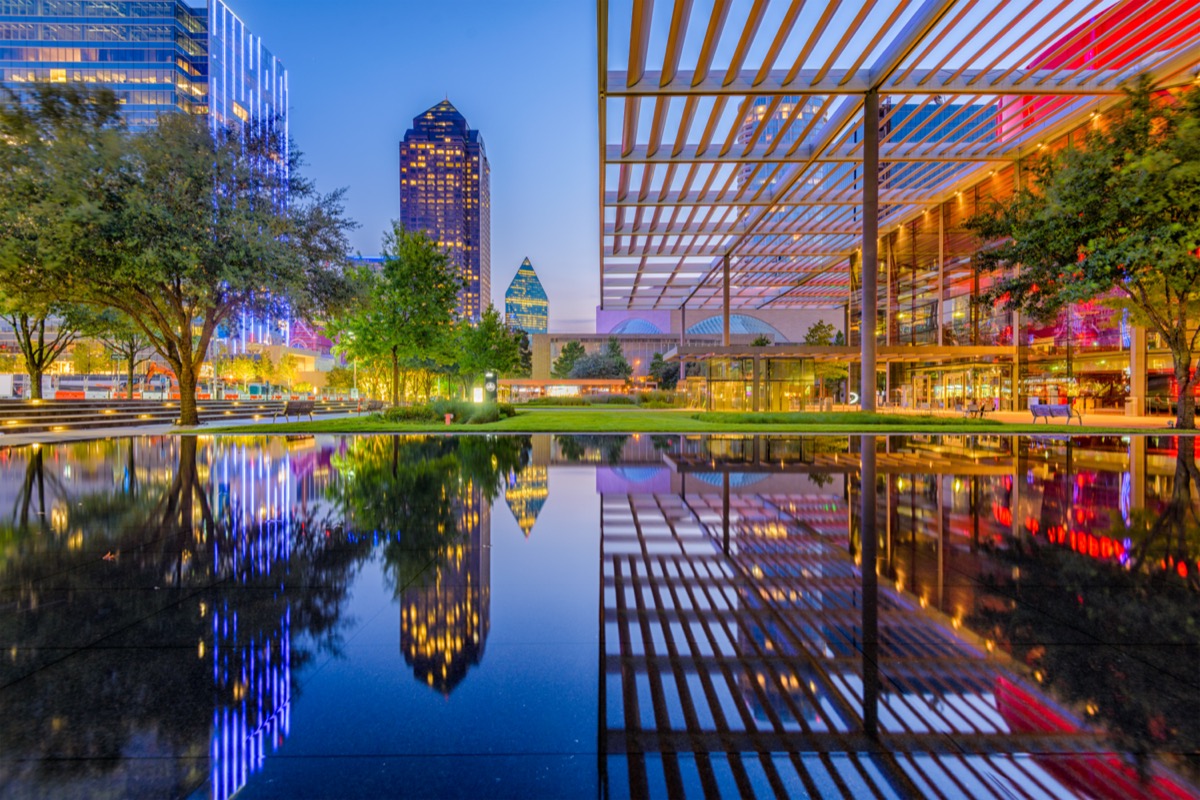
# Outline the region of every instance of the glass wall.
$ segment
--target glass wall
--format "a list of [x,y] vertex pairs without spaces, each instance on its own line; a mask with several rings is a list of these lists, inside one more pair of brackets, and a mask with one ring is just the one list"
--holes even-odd
[[[694,383],[704,394],[702,406],[715,411],[760,411],[787,412],[815,410],[818,397],[818,385],[814,360],[806,358],[764,358],[760,357],[756,376],[754,358],[719,358],[708,360],[706,381]],[[826,385],[826,396],[834,396],[835,388],[831,382]]]

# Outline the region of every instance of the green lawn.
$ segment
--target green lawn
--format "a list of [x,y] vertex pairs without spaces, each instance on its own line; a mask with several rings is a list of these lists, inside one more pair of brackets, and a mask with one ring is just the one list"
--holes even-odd
[[683,410],[644,410],[633,408],[572,408],[520,409],[515,417],[484,425],[409,423],[390,423],[375,415],[370,416],[278,424],[267,423],[200,430],[205,433],[249,434],[425,432],[598,433],[907,433],[911,432],[992,433],[1146,433],[1151,431],[1118,428],[1083,428],[1061,424],[1008,424],[993,420],[975,420],[924,415],[874,414],[859,412],[808,413],[724,413]]

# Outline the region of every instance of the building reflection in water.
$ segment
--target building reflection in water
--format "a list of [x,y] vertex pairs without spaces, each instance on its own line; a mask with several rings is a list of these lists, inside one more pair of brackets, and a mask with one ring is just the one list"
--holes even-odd
[[[325,544],[308,532],[328,529],[333,509],[324,499],[332,483],[328,460],[337,445],[331,440],[319,446],[312,438],[256,440],[183,437],[92,442],[56,447],[11,448],[0,453],[0,503],[15,510],[4,571],[7,581],[105,554],[105,575],[116,590],[152,583],[157,591],[185,590],[185,602],[160,613],[157,606],[144,608],[143,636],[194,637],[195,661],[181,664],[173,648],[150,649],[136,663],[117,657],[86,708],[75,707],[77,696],[53,682],[26,684],[29,695],[6,693],[7,711],[29,702],[28,719],[51,718],[56,732],[41,743],[52,755],[61,747],[73,752],[80,741],[111,741],[119,758],[128,739],[167,759],[183,754],[208,753],[208,790],[215,799],[235,795],[289,734],[295,637],[327,624],[313,610],[327,600],[336,608],[345,580],[323,574],[324,596],[293,601],[283,589],[289,582],[313,577],[312,566]],[[109,617],[122,607],[108,605],[103,592],[67,592],[59,602],[41,604],[38,581],[27,581],[29,597],[18,599],[24,619],[9,618],[15,624],[38,621],[21,639],[21,655],[2,668],[9,681],[39,669],[42,645],[29,631],[53,633],[73,625],[84,638],[108,636]],[[138,775],[139,790],[166,796],[187,795],[194,776],[188,771],[161,770],[149,785]],[[30,788],[31,795],[97,791],[99,776],[82,765],[75,784],[67,770],[57,773],[53,787]],[[109,694],[122,698],[118,720],[101,712]],[[112,781],[125,781],[119,768],[111,773]],[[0,781],[19,794],[21,783]],[[133,774],[138,760],[125,767]]]
[[401,650],[415,677],[448,696],[467,675],[469,668],[479,664],[483,656],[490,623],[490,593],[491,503],[478,485],[470,484],[455,502],[455,520],[458,532],[457,540],[438,554],[430,572],[401,592]]
[[547,465],[534,463],[518,471],[514,470],[507,478],[504,493],[506,503],[527,539],[530,535],[539,515],[549,496],[549,469]]
[[[1159,763],[1115,754],[1112,741],[1086,721],[1097,708],[1052,700],[1042,673],[1024,668],[1000,652],[1010,645],[980,625],[981,637],[970,631],[979,609],[1011,608],[995,572],[1008,582],[1015,573],[992,550],[1033,535],[1083,557],[1119,564],[1129,545],[1115,528],[1169,491],[1168,452],[1156,459],[1158,443],[1109,438],[1079,441],[977,437],[864,437],[862,444],[841,438],[679,437],[664,458],[672,469],[670,492],[609,492],[602,495],[601,777],[615,794],[650,796],[721,792],[896,797],[1023,796],[1186,797],[1195,790]],[[1116,736],[1117,747],[1136,755],[1139,745]]]

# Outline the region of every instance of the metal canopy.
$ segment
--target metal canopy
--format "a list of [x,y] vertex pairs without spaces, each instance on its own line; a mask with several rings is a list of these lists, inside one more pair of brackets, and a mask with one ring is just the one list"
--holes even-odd
[[849,258],[863,245],[864,102],[868,92],[879,92],[879,231],[905,222],[1118,101],[1122,86],[1144,74],[1165,88],[1192,83],[1200,66],[1200,5],[1193,0],[1049,0],[1031,3],[1020,0],[827,0],[598,0],[602,306],[614,309],[722,308],[724,264],[729,259],[729,306],[744,309],[842,306],[850,294]]

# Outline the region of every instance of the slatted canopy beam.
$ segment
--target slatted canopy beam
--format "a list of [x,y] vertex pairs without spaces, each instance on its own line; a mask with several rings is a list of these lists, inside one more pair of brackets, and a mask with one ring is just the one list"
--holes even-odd
[[1119,101],[1124,86],[1147,75],[1162,88],[1196,83],[1200,68],[1200,5],[1193,0],[1051,0],[1039,4],[1016,0],[830,0],[598,0],[602,306],[608,309],[664,309],[721,306],[721,264],[730,259],[730,305],[735,308],[841,307],[850,296],[849,262],[862,243],[864,216],[863,99],[870,89],[879,93],[879,231],[908,222]]

